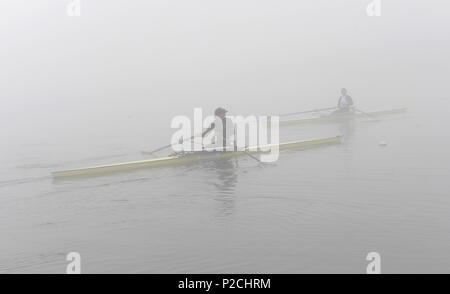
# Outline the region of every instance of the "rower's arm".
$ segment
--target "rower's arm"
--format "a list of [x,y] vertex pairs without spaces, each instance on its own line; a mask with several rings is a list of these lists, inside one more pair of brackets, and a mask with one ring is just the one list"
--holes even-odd
[[[213,122],[208,129],[207,129],[201,134],[202,138],[204,137],[211,131],[215,128],[215,124]],[[180,137],[179,144],[181,144],[185,141],[183,140],[185,139],[181,138]],[[198,136],[199,135],[195,135],[190,138],[190,140],[191,140]]]
[[202,137],[204,137],[215,128],[215,124],[213,123],[212,123],[209,128],[205,130],[202,134]]

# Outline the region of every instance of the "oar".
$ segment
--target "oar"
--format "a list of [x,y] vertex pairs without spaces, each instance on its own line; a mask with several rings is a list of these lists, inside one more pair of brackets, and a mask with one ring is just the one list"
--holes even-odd
[[356,108],[354,108],[355,110],[356,111],[361,113],[375,120],[379,120],[377,119],[376,118],[376,117],[361,110]]
[[247,145],[243,151],[242,149],[242,152],[250,157],[255,160],[259,162],[260,163],[265,163],[263,162],[255,156],[250,153],[247,151],[245,150],[250,148]]
[[[141,151],[141,153],[145,154],[149,154],[154,156],[154,153],[161,151],[168,148],[172,146],[172,144],[170,144],[159,148],[152,151]],[[193,137],[189,138],[189,141],[193,139],[194,137],[195,139],[195,136],[191,136]],[[183,141],[178,142],[181,144]]]
[[243,149],[243,153],[247,155],[253,159],[259,162],[260,163],[262,163],[262,161],[248,152],[244,150]]
[[[168,144],[170,145],[167,145],[157,149],[150,152],[146,151],[142,151],[143,154],[150,154],[154,156],[154,152],[155,153],[159,151],[163,150],[172,146],[172,144]],[[209,128],[204,131],[201,135],[203,137],[207,134],[212,130],[214,129],[214,126],[212,124]],[[196,137],[195,135],[191,137],[190,136],[189,141],[190,141]],[[182,144],[184,140],[182,138],[179,142],[179,144]]]
[[166,149],[172,146],[172,144],[170,144],[165,146],[164,146],[160,148],[156,149],[152,151],[141,151],[142,154],[149,154],[154,156],[154,152],[155,153],[162,150]]
[[302,114],[317,112],[329,110],[335,109],[338,107],[330,107],[326,108],[312,110],[299,112],[298,112],[282,114],[279,115],[280,117],[285,116],[297,115]]

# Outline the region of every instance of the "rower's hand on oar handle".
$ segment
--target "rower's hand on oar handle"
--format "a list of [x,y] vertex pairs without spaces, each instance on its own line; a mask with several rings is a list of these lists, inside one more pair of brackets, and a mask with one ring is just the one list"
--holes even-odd
[[[190,141],[197,137],[203,137],[206,133],[206,132],[202,134],[203,133],[200,133],[196,134],[190,138],[189,139],[188,141]],[[184,138],[180,138],[178,142],[180,144],[182,144],[184,142]]]

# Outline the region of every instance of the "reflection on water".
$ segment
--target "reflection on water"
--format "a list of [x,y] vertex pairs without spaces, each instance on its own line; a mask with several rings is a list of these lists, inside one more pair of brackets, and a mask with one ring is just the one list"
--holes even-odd
[[343,144],[346,145],[350,144],[354,136],[355,130],[355,120],[353,119],[347,119],[349,120],[344,120],[337,123],[339,133],[343,136],[344,140],[343,139]]
[[213,183],[213,185],[216,189],[216,193],[214,195],[214,199],[217,203],[217,213],[219,217],[227,216],[232,215],[235,208],[235,190],[238,178],[236,171],[237,165],[237,158],[227,158],[212,161],[206,169],[210,175],[210,179]]

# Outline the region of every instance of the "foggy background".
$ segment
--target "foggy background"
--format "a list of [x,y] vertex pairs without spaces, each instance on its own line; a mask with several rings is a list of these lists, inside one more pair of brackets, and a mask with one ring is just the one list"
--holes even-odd
[[[75,209],[61,198],[64,192],[71,193],[70,201],[92,201],[90,194],[105,196],[117,190],[95,192],[98,182],[93,182],[92,189],[71,191],[81,183],[60,186],[52,184],[48,174],[56,169],[141,159],[140,150],[157,148],[171,142],[170,120],[176,115],[192,116],[194,106],[210,112],[220,106],[229,110],[231,115],[275,114],[335,106],[342,87],[346,87],[359,109],[369,112],[407,106],[410,121],[391,122],[375,135],[365,124],[361,132],[374,139],[359,149],[353,146],[350,151],[364,167],[375,164],[377,158],[364,152],[364,148],[383,139],[406,138],[390,152],[389,163],[403,156],[402,172],[389,175],[403,186],[434,173],[431,194],[441,197],[436,203],[442,214],[436,224],[448,224],[448,205],[443,194],[447,190],[448,132],[450,52],[450,2],[435,0],[424,1],[410,0],[381,1],[381,17],[368,17],[365,10],[370,1],[355,0],[275,1],[260,0],[190,1],[155,0],[147,1],[81,0],[81,17],[71,17],[65,12],[70,1],[46,1],[2,0],[0,4],[0,145],[0,212],[4,241],[0,248],[0,271],[60,271],[33,258],[45,253],[31,240],[41,240],[41,246],[62,236],[71,235],[63,228],[42,234],[34,226],[48,222],[44,217],[62,208]],[[357,271],[354,267],[278,268],[275,262],[257,266],[209,267],[201,263],[179,268],[174,264],[181,259],[174,257],[173,266],[159,268],[164,272],[218,272],[225,271],[322,272]],[[151,180],[145,188],[121,187],[123,193],[132,196],[143,191],[157,191],[163,200],[169,185],[176,189],[178,178],[173,175],[172,179],[158,184]],[[291,131],[290,138],[299,139],[342,133],[340,129],[326,129]],[[436,231],[438,248],[449,248],[448,229],[445,225]],[[449,271],[448,253],[435,268],[431,263],[416,271]],[[431,168],[408,175],[408,161],[418,167],[427,162]],[[111,212],[100,201],[91,221]],[[133,271],[139,262],[124,258],[128,267],[116,267],[117,271]],[[79,247],[88,248],[91,239],[80,232]],[[67,252],[56,247],[48,253],[58,265],[60,252]],[[306,170],[320,167],[304,158],[300,165]],[[95,236],[96,229],[81,226],[77,229]],[[92,271],[107,272],[108,265],[92,266]],[[144,272],[158,272],[158,267],[137,267]],[[70,219],[71,214],[64,210],[55,218]],[[165,253],[155,258],[164,265],[167,261]],[[247,195],[255,188],[250,185],[239,195]],[[100,240],[123,240],[113,234]],[[404,264],[393,271],[413,270]],[[419,211],[425,205],[421,202],[410,211]],[[340,173],[330,167],[330,178]],[[288,166],[285,173],[295,170],[298,166]],[[407,196],[407,191],[397,190],[397,195]],[[261,204],[262,213],[272,205]],[[132,250],[126,244],[117,251]],[[406,197],[398,203],[411,203]],[[149,230],[152,221],[141,229]],[[425,249],[418,247],[415,256]],[[154,247],[163,249],[165,242]],[[169,206],[177,206],[176,198]],[[321,163],[330,159],[317,158]],[[287,193],[296,191],[285,187]],[[139,211],[145,216],[150,211]]]
[[146,136],[168,125],[175,114],[191,114],[193,107],[203,107],[206,111],[221,106],[240,114],[281,113],[336,105],[340,88],[346,87],[361,109],[387,109],[398,106],[422,106],[448,96],[449,53],[450,43],[448,38],[450,3],[446,1],[383,1],[381,17],[367,17],[366,7],[370,1],[196,1],[81,1],[81,17],[68,17],[66,7],[71,1],[14,1],[1,1],[0,11],[1,65],[0,69],[1,125],[6,128],[8,140],[34,141],[43,138],[52,140],[54,136],[97,135],[113,130],[117,132],[139,132]]

